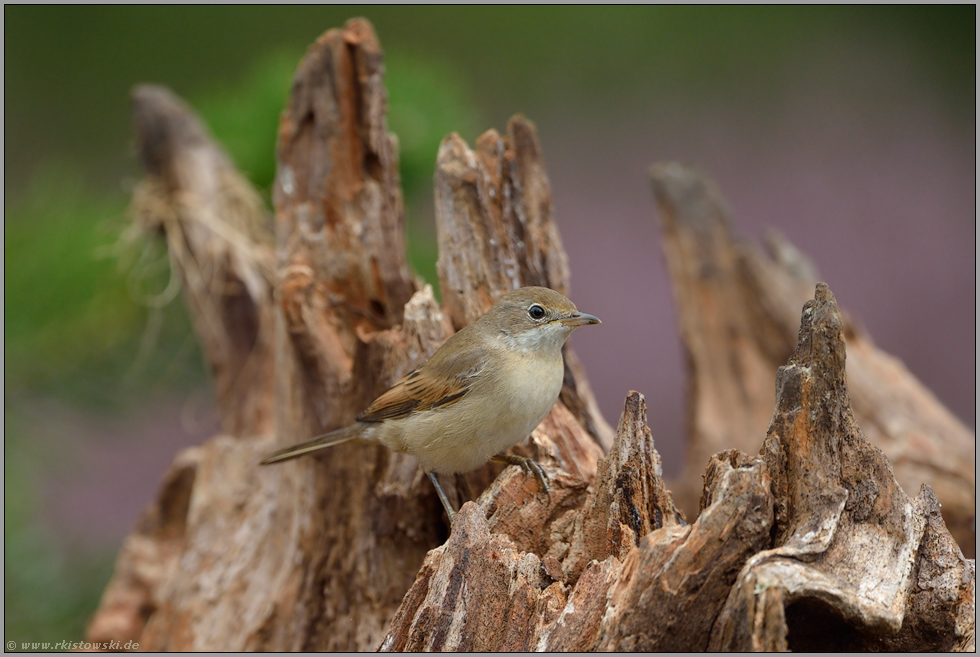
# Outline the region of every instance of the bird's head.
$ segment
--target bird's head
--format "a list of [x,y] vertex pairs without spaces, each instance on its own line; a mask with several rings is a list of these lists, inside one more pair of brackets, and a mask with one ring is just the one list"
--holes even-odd
[[580,326],[602,323],[597,317],[579,311],[571,301],[556,291],[542,287],[523,287],[502,296],[480,321],[488,324],[503,337],[509,345],[524,350],[555,348],[560,349],[571,332]]

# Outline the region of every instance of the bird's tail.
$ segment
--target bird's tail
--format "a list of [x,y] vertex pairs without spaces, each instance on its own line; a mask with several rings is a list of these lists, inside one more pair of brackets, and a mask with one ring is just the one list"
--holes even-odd
[[308,453],[350,441],[359,438],[362,432],[362,427],[355,423],[346,427],[315,437],[310,440],[284,448],[270,454],[261,461],[260,465],[268,465],[299,457]]

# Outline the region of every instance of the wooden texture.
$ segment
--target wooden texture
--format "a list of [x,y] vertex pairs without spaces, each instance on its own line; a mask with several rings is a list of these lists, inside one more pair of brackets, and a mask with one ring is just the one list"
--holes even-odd
[[[570,274],[556,224],[552,221],[550,187],[534,127],[520,115],[509,120],[506,138],[491,129],[479,137],[474,151],[455,133],[445,138],[439,148],[434,179],[436,223],[440,256],[437,265],[445,310],[458,329],[477,319],[505,293],[526,285],[546,286],[568,295]],[[612,432],[599,411],[579,362],[566,344],[565,351],[565,381],[554,414],[566,408],[600,447],[610,445]],[[490,464],[456,479],[463,490],[477,492],[485,488],[501,468]],[[532,439],[525,448],[518,446],[514,451],[546,463],[563,456],[552,447],[544,448]],[[575,433],[573,451],[591,454],[588,465],[565,465],[570,471],[594,472],[595,460],[602,450],[576,444],[583,436]],[[466,497],[456,493],[453,500],[460,502]]]
[[[475,150],[471,150],[458,135],[452,134],[443,140],[437,156],[435,179],[435,206],[439,253],[437,267],[446,308],[457,330],[479,317],[502,295],[519,287],[531,285],[548,287],[569,296],[570,272],[556,224],[552,221],[550,187],[534,127],[524,118],[516,115],[508,124],[506,138],[491,129],[477,139]],[[560,400],[585,426],[598,443],[608,450],[612,440],[612,430],[602,417],[577,358],[565,345],[566,376]]]
[[611,588],[622,568],[621,559],[636,550],[639,539],[653,530],[667,527],[670,538],[687,533],[661,480],[660,463],[647,426],[642,395],[632,392],[628,398],[611,453],[600,460],[594,487],[584,481],[559,476],[549,499],[529,494],[525,476],[511,469],[496,480],[476,503],[467,503],[460,511],[447,544],[429,553],[416,581],[393,620],[382,646],[383,651],[589,650],[596,647]]
[[206,129],[181,100],[162,87],[144,85],[133,89],[132,106],[138,150],[147,175],[136,189],[131,210],[134,222],[130,234],[141,238],[160,232],[165,236],[174,274],[179,280],[214,380],[223,430],[230,435],[240,436],[270,431],[272,423],[272,370],[273,316],[271,302],[275,265],[271,224],[258,195],[209,136]]
[[[201,515],[228,510],[201,506],[213,485],[214,477],[198,478],[205,461],[220,463],[223,454],[248,450],[249,438],[271,431],[274,405],[273,350],[274,315],[272,301],[274,258],[271,230],[258,197],[184,103],[164,88],[140,85],[131,94],[138,150],[147,174],[133,195],[131,238],[138,239],[162,232],[215,382],[221,423],[226,435],[205,445],[180,452],[164,478],[160,491],[125,542],[117,560],[117,569],[89,626],[87,636],[109,641],[111,637],[144,642],[173,594],[170,590],[184,568],[197,569],[197,565],[180,563],[188,552],[188,537]],[[223,529],[223,525],[208,527],[211,541]],[[239,482],[218,480],[219,487],[232,486]],[[234,515],[255,513],[250,505]]]
[[[793,352],[799,309],[809,297],[817,278],[815,268],[801,252],[775,233],[767,235],[767,253],[734,236],[720,191],[696,170],[674,163],[655,166],[650,173],[663,222],[664,251],[680,315],[680,329],[688,364],[688,433],[686,467],[676,482],[670,482],[684,511],[692,511],[700,493],[698,478],[712,454],[731,447],[755,454],[760,449],[772,412],[772,384],[776,370]],[[845,314],[844,334],[848,347],[847,376],[855,417],[870,441],[885,452],[904,491],[915,493],[924,482],[934,489],[947,524],[967,556],[975,556],[975,435],[933,396],[897,359],[876,348],[866,330]]]
[[[269,415],[266,423],[234,437],[220,436],[177,457],[163,489],[122,551],[117,572],[89,629],[89,636],[129,636],[150,650],[361,649],[375,647],[425,554],[446,536],[437,500],[412,459],[365,447],[342,447],[318,459],[307,459],[275,468],[257,468],[261,456],[279,446],[349,421],[366,401],[432,354],[452,331],[428,288],[415,293],[415,284],[405,264],[401,201],[394,139],[385,130],[381,54],[369,24],[359,20],[325,34],[308,52],[297,72],[279,134],[279,170],[275,190],[277,250],[273,289],[262,300],[261,314],[274,318],[266,353],[273,371],[263,381]],[[192,163],[204,168],[185,170],[182,180],[212,179],[225,158],[196,156],[197,151],[219,151],[204,135],[172,127],[197,121],[181,106],[179,112],[162,113],[163,127],[136,120],[140,141],[146,129],[161,142],[152,160],[144,156],[148,177]],[[220,292],[191,305],[192,314],[223,316],[227,305]],[[188,201],[216,207],[211,223],[222,228],[234,218],[203,191]],[[180,187],[165,198],[176,205],[185,193]],[[209,360],[216,343],[205,339],[203,345]]]
[[[612,450],[599,464],[595,483],[584,495],[564,481],[548,506],[529,500],[514,475],[498,478],[476,503],[463,506],[447,544],[429,553],[417,579],[391,624],[381,650],[574,650],[646,651],[741,650],[969,650],[975,646],[975,561],[966,560],[941,519],[937,500],[927,484],[913,500],[902,491],[884,454],[865,439],[855,420],[845,380],[844,321],[826,284],[819,284],[803,311],[798,344],[787,365],[778,370],[776,408],[760,457],[731,450],[712,456],[705,474],[698,518],[689,526],[679,517],[662,482],[640,394],[629,394]],[[525,498],[520,523],[499,523],[501,508],[519,496]],[[557,505],[562,514],[546,513]]]
[[[864,391],[865,416],[851,402],[887,368],[902,369],[851,330],[826,286],[820,284],[800,317],[783,302],[802,292],[811,273],[783,242],[772,259],[747,254],[731,240],[713,190],[688,170],[667,167],[657,172],[657,193],[666,211],[667,253],[681,302],[682,328],[694,371],[692,464],[688,523],[665,484],[641,393],[629,391],[615,432],[601,419],[580,363],[566,350],[566,378],[559,402],[516,453],[535,458],[550,476],[550,492],[519,468],[491,464],[444,483],[461,508],[450,531],[437,498],[414,458],[350,443],[271,468],[258,468],[260,457],[279,447],[344,424],[508,290],[535,283],[568,292],[569,268],[551,212],[549,184],[533,125],[515,116],[503,136],[489,130],[471,150],[456,134],[444,139],[436,163],[435,192],[443,307],[406,266],[395,138],[386,131],[382,54],[370,24],[357,18],[319,38],[300,63],[280,126],[273,243],[254,195],[187,107],[163,89],[141,88],[133,94],[137,137],[147,176],[134,203],[140,232],[163,230],[218,390],[223,434],[177,455],[155,498],[119,553],[116,572],[87,631],[89,641],[136,641],[147,650],[597,650],[814,649],[960,650],[973,648],[975,563],[962,557],[928,485],[913,500],[904,493],[885,454],[863,437],[863,416],[878,430],[898,418],[940,418],[923,440],[906,440],[908,460],[961,472],[931,455],[950,426],[910,377],[879,401]],[[852,346],[870,383],[845,368]],[[894,410],[895,398],[913,406]]]
[[756,553],[743,568],[712,631],[709,650],[758,650],[853,651],[858,650],[935,651],[969,647],[975,632],[975,562],[965,560],[948,530],[939,521],[939,505],[929,485],[923,485],[916,499],[908,497],[898,484],[885,454],[866,440],[851,409],[845,373],[844,322],[830,289],[818,283],[814,299],[804,306],[796,351],[777,375],[776,407],[761,454],[770,476],[774,507],[773,548]]
[[[511,139],[496,138],[497,153],[485,153],[480,165],[499,171],[493,191],[511,199],[503,214],[495,205],[475,206],[471,229],[494,223],[498,245],[524,262],[528,246],[545,254],[506,278],[482,279],[496,267],[496,253],[481,250],[473,239],[451,249],[461,260],[439,265],[443,280],[469,279],[481,289],[440,309],[429,287],[420,289],[407,267],[396,139],[386,131],[382,53],[369,23],[358,19],[319,38],[300,63],[280,126],[274,194],[276,247],[265,230],[243,231],[240,205],[228,201],[229,178],[240,195],[254,194],[186,106],[164,90],[138,90],[134,97],[135,124],[153,203],[136,200],[141,225],[166,228],[170,249],[193,245],[193,257],[174,258],[174,268],[190,280],[202,254],[217,252],[242,285],[212,284],[207,295],[186,284],[185,292],[218,388],[226,434],[178,455],[159,494],[120,553],[117,571],[88,630],[89,637],[126,637],[151,650],[360,650],[376,648],[428,550],[440,544],[448,533],[437,497],[413,458],[362,445],[342,445],[321,455],[271,468],[256,468],[261,456],[277,447],[345,424],[393,382],[428,358],[454,329],[475,318],[460,313],[523,284],[543,282],[567,290],[567,261],[556,229],[551,222],[548,184],[532,125],[513,121]],[[603,424],[577,361],[570,361],[563,393],[571,411],[559,403],[530,442],[515,451],[536,456],[555,476],[571,476],[580,488],[594,476]],[[491,466],[459,479],[458,502],[481,493],[501,467]],[[263,375],[246,398],[236,391],[241,375],[229,369],[230,353]],[[229,334],[237,328],[261,336],[250,343]],[[188,219],[201,214],[207,218],[204,230]],[[213,326],[224,327],[229,336],[205,332]],[[237,302],[243,287],[253,305]]]

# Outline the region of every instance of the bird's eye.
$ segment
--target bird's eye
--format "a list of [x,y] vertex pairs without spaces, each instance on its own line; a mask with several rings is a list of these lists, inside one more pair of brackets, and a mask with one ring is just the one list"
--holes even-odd
[[545,310],[539,305],[535,304],[528,307],[528,314],[532,319],[539,320],[545,317]]

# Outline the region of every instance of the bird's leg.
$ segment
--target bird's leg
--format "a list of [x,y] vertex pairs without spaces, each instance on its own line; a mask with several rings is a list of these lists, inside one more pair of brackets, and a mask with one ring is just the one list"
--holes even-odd
[[451,504],[438,479],[436,474],[433,472],[428,472],[427,475],[435,488],[438,496],[449,518],[451,525],[456,513],[453,509]]
[[510,465],[515,465],[520,467],[528,474],[533,474],[538,481],[542,490],[546,493],[550,492],[547,476],[542,467],[532,459],[526,457],[508,454],[501,454],[491,457],[490,461]]

